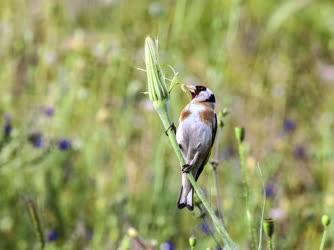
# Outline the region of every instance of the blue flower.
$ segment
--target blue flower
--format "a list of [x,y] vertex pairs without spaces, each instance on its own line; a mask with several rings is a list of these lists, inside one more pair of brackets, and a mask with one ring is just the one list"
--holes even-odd
[[55,111],[55,109],[53,107],[49,106],[48,106],[43,109],[43,113],[46,115],[44,116],[51,117],[54,115]]
[[265,193],[267,198],[274,198],[274,197],[276,194],[276,186],[274,184],[270,183],[266,185],[265,189]]
[[38,148],[43,148],[45,144],[44,138],[42,134],[43,133],[38,132],[34,132],[29,135],[28,139],[32,145],[33,147]]
[[176,249],[174,244],[173,242],[169,240],[170,241],[167,241],[161,244],[161,248],[159,249],[164,250],[174,250]]
[[47,240],[51,242],[51,241],[55,241],[59,239],[59,234],[56,230],[52,230],[48,233]]
[[289,133],[291,133],[295,131],[296,127],[297,127],[296,122],[291,119],[285,119],[283,123],[283,128],[284,132]]
[[67,139],[60,139],[58,142],[58,149],[62,151],[65,151],[71,149],[72,145],[71,141]]
[[206,223],[202,223],[200,226],[202,232],[207,235],[211,234],[211,230],[209,225]]
[[3,128],[3,136],[6,138],[10,137],[12,130],[12,121],[10,116],[8,115],[6,115],[5,118],[5,122]]
[[295,158],[299,159],[300,160],[305,160],[307,157],[307,155],[305,147],[302,145],[297,146],[294,150],[294,154]]

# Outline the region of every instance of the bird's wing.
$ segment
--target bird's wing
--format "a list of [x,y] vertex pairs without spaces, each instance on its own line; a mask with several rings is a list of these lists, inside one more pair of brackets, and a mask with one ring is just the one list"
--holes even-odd
[[214,143],[216,135],[217,129],[217,117],[215,113],[214,120],[212,126],[212,139],[210,147],[208,150],[206,157],[205,157],[203,162],[200,167],[199,167],[197,172],[195,176],[195,178],[196,182],[202,172],[209,158],[211,153],[211,149]]
[[214,143],[216,135],[217,129],[217,117],[216,112],[214,116],[214,121],[212,125],[212,140],[210,149],[211,149]]

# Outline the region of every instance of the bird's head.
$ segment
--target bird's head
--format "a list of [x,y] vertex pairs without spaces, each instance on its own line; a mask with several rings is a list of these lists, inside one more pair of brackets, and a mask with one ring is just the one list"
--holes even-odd
[[192,98],[192,102],[206,102],[210,103],[215,104],[215,97],[212,91],[208,88],[202,85],[186,85],[185,83],[184,87],[190,92]]

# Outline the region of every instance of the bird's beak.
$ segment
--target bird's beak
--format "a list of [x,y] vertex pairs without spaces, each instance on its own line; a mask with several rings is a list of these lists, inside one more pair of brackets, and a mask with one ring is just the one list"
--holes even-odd
[[182,90],[183,88],[184,92],[188,92],[189,94],[189,91],[192,97],[195,95],[196,90],[196,86],[188,84],[182,84]]

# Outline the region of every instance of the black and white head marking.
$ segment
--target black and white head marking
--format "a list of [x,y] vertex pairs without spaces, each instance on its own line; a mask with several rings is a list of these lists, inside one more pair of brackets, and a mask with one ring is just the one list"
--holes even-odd
[[194,91],[191,91],[192,99],[193,100],[200,102],[206,102],[215,103],[215,97],[212,91],[208,88],[202,85],[197,85],[195,86],[194,87]]

